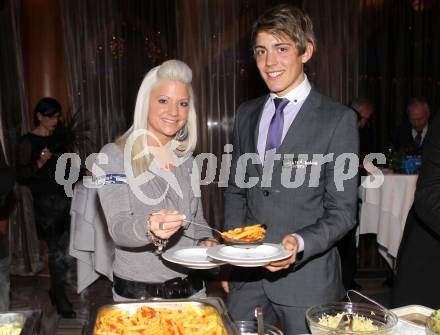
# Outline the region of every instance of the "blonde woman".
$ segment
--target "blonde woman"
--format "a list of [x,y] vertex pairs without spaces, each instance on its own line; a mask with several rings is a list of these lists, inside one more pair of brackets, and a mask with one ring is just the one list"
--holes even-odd
[[184,219],[207,224],[204,219],[201,201],[191,184],[191,173],[193,166],[192,154],[197,140],[196,112],[194,106],[194,97],[191,83],[193,71],[184,63],[177,60],[169,60],[149,71],[145,77],[139,90],[135,108],[133,124],[128,131],[113,143],[108,144],[100,151],[108,157],[107,163],[98,165],[105,173],[105,185],[98,189],[99,197],[105,216],[110,234],[116,245],[115,258],[113,266],[114,278],[113,292],[115,300],[142,299],[154,297],[167,298],[186,298],[191,296],[204,294],[203,283],[201,279],[191,275],[188,269],[165,262],[160,256],[160,251],[171,248],[200,245],[211,245],[217,242],[210,236],[209,230],[192,225],[183,228]]

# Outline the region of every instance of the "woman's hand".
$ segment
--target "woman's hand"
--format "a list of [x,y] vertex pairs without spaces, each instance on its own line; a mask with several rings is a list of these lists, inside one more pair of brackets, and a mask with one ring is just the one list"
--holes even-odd
[[37,164],[40,169],[52,156],[52,154],[50,150],[46,147],[45,148],[44,147],[40,153],[40,157],[37,161]]
[[209,238],[204,239],[200,241],[199,240],[198,246],[207,247],[213,247],[217,245],[219,245],[219,241],[213,238],[209,237]]
[[160,211],[155,213],[151,214],[149,219],[150,225],[150,232],[159,238],[164,240],[168,239],[179,230],[182,225],[182,221],[187,217],[177,211],[165,209],[161,209]]

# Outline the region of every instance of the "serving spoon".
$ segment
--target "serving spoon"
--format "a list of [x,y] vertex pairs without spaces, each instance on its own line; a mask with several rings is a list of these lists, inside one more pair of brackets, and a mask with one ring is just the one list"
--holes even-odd
[[[245,248],[248,246],[257,245],[261,244],[264,238],[262,239],[250,241],[239,240],[235,239],[226,238],[223,236],[223,232],[215,228],[213,228],[209,226],[205,223],[192,221],[187,219],[182,219],[182,221],[188,223],[185,225],[181,227],[185,230],[188,229],[191,224],[199,226],[203,228],[208,229],[215,232],[220,235],[227,245],[236,245],[236,246],[240,245],[244,247]],[[161,215],[161,213],[157,212],[153,213],[151,214],[153,215]],[[262,227],[267,230],[267,226],[263,224]]]
[[257,331],[258,335],[264,335],[264,324],[262,307],[258,306],[257,306],[255,310],[255,315],[257,319]]
[[217,229],[211,227],[205,224],[196,222],[189,220],[184,219],[181,221],[187,222],[185,223],[189,223],[183,227],[186,231],[191,224],[196,225],[202,227],[206,229],[209,229],[217,233],[221,236],[222,236],[222,232]]
[[[216,229],[201,223],[192,221],[190,220],[183,219],[182,221],[189,223],[183,228],[186,229],[192,224],[202,227],[206,229],[209,229],[219,234],[225,243],[226,245],[230,245],[241,246],[245,248],[248,246],[252,246],[261,244],[264,239],[264,238],[261,239],[248,241],[246,240],[233,239],[224,237],[222,232]],[[263,228],[267,230],[267,229],[266,225],[262,225]]]
[[[335,329],[340,330],[353,330],[353,314],[349,313],[345,313],[347,314],[344,314],[339,322],[337,328]],[[347,327],[348,325],[348,329]]]

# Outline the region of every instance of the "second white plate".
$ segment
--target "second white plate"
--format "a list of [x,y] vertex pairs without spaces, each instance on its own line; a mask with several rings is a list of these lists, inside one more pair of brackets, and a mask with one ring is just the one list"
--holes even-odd
[[207,249],[207,255],[214,259],[226,262],[233,265],[245,267],[252,267],[263,266],[275,261],[284,259],[291,256],[292,252],[285,249],[280,245],[278,244],[265,243],[256,247],[247,249],[237,248],[230,246],[220,245]]
[[186,248],[174,249],[168,250],[161,255],[163,259],[173,263],[179,264],[186,267],[194,269],[211,269],[226,263],[221,261],[210,258],[207,254],[207,247],[184,247]]

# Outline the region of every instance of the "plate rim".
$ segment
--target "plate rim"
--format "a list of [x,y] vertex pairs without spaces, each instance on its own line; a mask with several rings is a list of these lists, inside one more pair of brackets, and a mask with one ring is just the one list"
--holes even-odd
[[217,267],[221,265],[226,264],[226,262],[219,260],[213,258],[207,255],[208,257],[212,258],[212,261],[185,261],[178,258],[172,256],[173,253],[184,249],[204,249],[208,250],[208,247],[200,246],[196,246],[192,247],[184,247],[172,249],[168,250],[161,254],[161,257],[165,260],[177,264],[188,267],[197,267],[201,270],[203,266],[206,269]]
[[[276,254],[282,254],[285,250],[282,246],[278,244],[264,243],[263,244],[250,248],[246,248],[247,249],[256,249],[257,247],[264,246],[268,246],[276,248],[279,252]],[[236,248],[241,250],[245,249],[244,248],[236,247],[229,245],[222,245],[222,248],[218,248],[218,250],[228,247],[232,248]],[[236,258],[232,257],[228,259],[238,260],[240,261],[244,260],[245,261],[250,259],[248,258]],[[265,258],[259,257],[257,258],[253,258],[253,260],[265,260],[269,257],[263,257]],[[273,257],[276,255],[272,256]]]
[[[251,260],[249,259],[222,257],[223,256],[218,257],[218,250],[227,246],[223,244],[221,244],[207,249],[207,255],[212,258],[218,260],[226,262],[233,265],[241,263],[242,264],[259,264],[265,262],[264,264],[267,264],[271,262],[284,259],[290,257],[292,254],[292,252],[283,248],[281,244],[269,243],[262,243],[265,245],[275,246],[281,250],[281,254],[277,257],[259,258],[255,258]],[[233,246],[228,246],[231,247]]]

